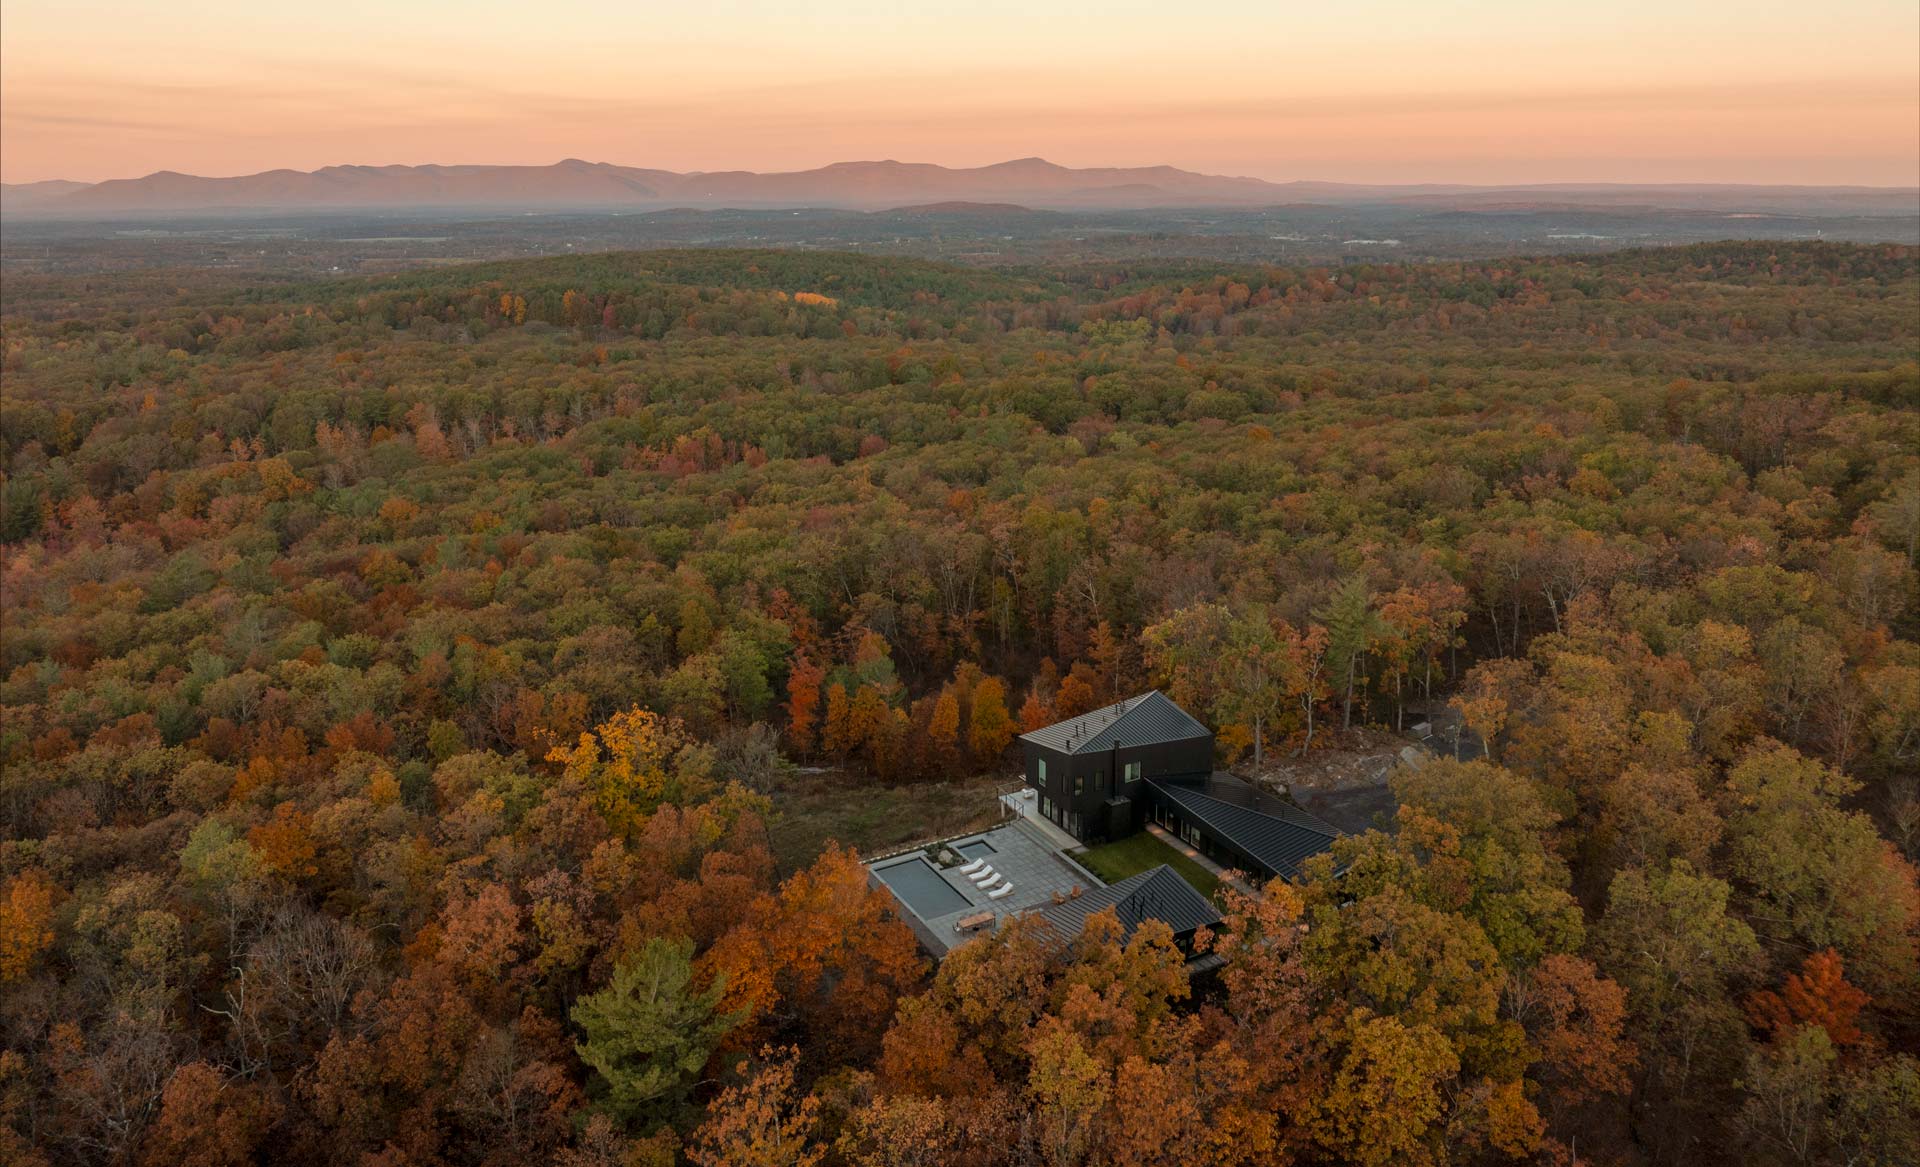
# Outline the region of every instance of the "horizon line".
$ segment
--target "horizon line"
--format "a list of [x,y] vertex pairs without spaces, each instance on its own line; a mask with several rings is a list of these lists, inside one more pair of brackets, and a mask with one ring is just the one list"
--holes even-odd
[[805,174],[842,166],[875,166],[930,167],[951,171],[976,171],[1022,163],[1040,163],[1066,171],[1167,169],[1210,178],[1262,183],[1273,186],[1308,185],[1364,187],[1435,187],[1459,190],[1628,188],[1639,189],[1706,187],[1737,189],[1802,189],[1888,191],[1920,190],[1920,173],[1914,183],[1806,182],[1746,182],[1705,179],[1638,182],[1617,180],[1472,182],[1441,181],[1410,178],[1391,181],[1358,181],[1346,179],[1301,177],[1281,179],[1189,169],[1166,163],[1075,166],[1055,163],[1040,155],[1028,155],[971,166],[893,158],[848,158],[795,169],[757,170],[742,166],[714,169],[676,170],[663,166],[590,159],[569,155],[550,162],[420,162],[386,163],[332,162],[307,168],[281,166],[230,174],[195,173],[165,167],[145,173],[90,180],[55,177],[20,181],[0,180],[0,186],[21,187],[54,183],[72,183],[88,187],[167,176],[216,181],[252,178],[275,173],[312,174],[335,169],[377,170],[442,168],[550,169],[571,163],[628,170],[653,170],[685,177],[730,174],[765,176]]

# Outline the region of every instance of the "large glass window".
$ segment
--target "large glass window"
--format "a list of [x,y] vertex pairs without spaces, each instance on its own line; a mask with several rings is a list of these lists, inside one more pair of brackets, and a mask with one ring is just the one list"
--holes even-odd
[[1037,780],[1039,785],[1045,785],[1048,777],[1047,768],[1047,760],[1043,757],[1037,758]]
[[1074,785],[1074,792],[1076,795],[1083,794],[1085,789],[1085,774],[1075,774]]
[[1131,784],[1140,781],[1143,775],[1143,763],[1138,761],[1124,763],[1124,779],[1126,783]]

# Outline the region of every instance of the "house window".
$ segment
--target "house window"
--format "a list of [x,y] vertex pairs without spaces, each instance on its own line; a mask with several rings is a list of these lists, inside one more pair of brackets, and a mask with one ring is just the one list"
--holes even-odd
[[1124,780],[1128,785],[1140,781],[1143,775],[1143,763],[1138,761],[1124,763]]
[[1085,789],[1085,775],[1083,774],[1076,774],[1074,780],[1074,794],[1077,795],[1083,794]]
[[1044,786],[1047,781],[1047,760],[1043,757],[1037,760],[1037,785]]
[[1054,806],[1050,797],[1043,795],[1041,802],[1042,815],[1050,819],[1055,818],[1055,813]]

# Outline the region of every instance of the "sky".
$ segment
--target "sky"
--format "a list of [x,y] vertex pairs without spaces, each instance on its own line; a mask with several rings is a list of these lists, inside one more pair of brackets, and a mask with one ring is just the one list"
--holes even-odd
[[567,157],[676,170],[788,170],[877,157],[968,166],[1036,155],[1069,166],[1170,164],[1209,173],[1358,182],[1721,182],[1920,185],[1920,4],[1912,0],[1453,0],[1267,0],[1050,2],[1046,0],[678,0],[325,0],[321,3],[221,0],[7,0],[0,4],[0,177],[9,182],[132,177],[163,169],[215,176],[337,164],[550,163]]

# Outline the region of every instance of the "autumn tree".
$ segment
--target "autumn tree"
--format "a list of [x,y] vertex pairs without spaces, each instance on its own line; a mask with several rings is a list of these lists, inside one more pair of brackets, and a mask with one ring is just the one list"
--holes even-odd
[[556,746],[546,759],[560,766],[569,780],[578,782],[592,793],[594,805],[612,830],[623,835],[635,831],[647,812],[662,801],[690,795],[672,762],[688,739],[680,723],[637,707],[614,716],[591,731],[581,734],[575,746]]
[[1400,848],[1418,855],[1422,868],[1417,894],[1431,903],[1476,920],[1510,967],[1530,967],[1547,954],[1577,951],[1585,938],[1581,912],[1569,892],[1570,874],[1554,848],[1551,833],[1563,819],[1539,783],[1484,761],[1465,762],[1437,757],[1418,767],[1404,767],[1394,773],[1391,787],[1402,803]]
[[826,708],[820,736],[820,744],[823,751],[838,759],[842,759],[859,745],[850,724],[850,704],[844,684],[834,683],[828,686]]
[[960,711],[958,699],[949,685],[936,697],[927,726],[926,741],[935,775],[950,775],[958,764],[960,743]]
[[1045,727],[1057,720],[1050,704],[1043,700],[1036,688],[1030,688],[1020,708],[1017,725],[1020,732],[1025,733]]
[[1004,753],[1013,737],[1014,724],[1006,705],[1006,688],[997,677],[982,677],[973,690],[970,719],[967,731],[968,747],[977,763],[992,764]]
[[823,1161],[828,1149],[812,1137],[819,1125],[819,1100],[811,1095],[799,1096],[794,1084],[798,1049],[777,1050],[764,1047],[745,1081],[725,1088],[707,1108],[707,1117],[694,1134],[686,1156],[697,1167],[813,1167]]
[[1056,719],[1065,720],[1078,716],[1097,707],[1097,696],[1092,682],[1080,667],[1076,667],[1061,681],[1053,703],[1053,715]]
[[1916,929],[1920,929],[1920,893],[1913,866],[1898,856],[1861,813],[1841,809],[1840,800],[1856,791],[1858,784],[1833,768],[1772,742],[1756,745],[1727,775],[1728,835],[1733,871],[1751,891],[1752,913],[1762,935],[1776,944],[1837,949],[1870,991],[1888,991],[1913,983],[1916,976]]
[[1731,1124],[1749,1161],[1772,1164],[1835,1163],[1905,1163],[1920,1155],[1920,1060],[1903,1054],[1849,1066],[1824,1027],[1813,1025],[1781,1032],[1771,1044],[1752,1052],[1742,1075],[1746,1095]]
[[142,1163],[160,1167],[235,1167],[256,1161],[266,1132],[278,1115],[280,1107],[251,1083],[226,1078],[215,1068],[203,1062],[190,1062],[176,1069],[161,1095],[159,1114],[142,1143]]
[[826,672],[803,652],[795,656],[789,673],[787,710],[789,738],[801,755],[811,754],[815,743],[816,728],[820,717],[821,688]]
[[0,984],[23,979],[31,968],[37,955],[49,947],[55,939],[52,927],[55,899],[55,887],[37,870],[30,869],[8,881],[5,903],[0,904]]
[[1557,1109],[1578,1108],[1610,1095],[1624,1095],[1630,1087],[1637,1050],[1626,1037],[1627,997],[1622,986],[1600,975],[1590,960],[1559,952],[1543,958],[1538,965],[1510,979],[1505,991],[1507,1011],[1525,1028],[1530,1043],[1539,1053],[1538,1067],[1533,1071]]
[[1502,755],[1502,738],[1505,732],[1529,707],[1535,674],[1532,662],[1520,659],[1499,658],[1478,664],[1468,672],[1460,689],[1449,703],[1459,715],[1465,727],[1479,739],[1490,758],[1499,759]]
[[1607,851],[1614,867],[1660,868],[1674,858],[1685,859],[1697,869],[1706,869],[1723,832],[1723,822],[1711,799],[1703,792],[1706,776],[1691,769],[1635,763],[1601,789],[1594,842]]
[[1443,1141],[1447,1086],[1460,1069],[1457,1055],[1443,1036],[1427,1024],[1410,1025],[1392,1017],[1371,1016],[1362,1009],[1349,1016],[1341,1034],[1342,1055],[1326,1094],[1315,1102],[1304,1118],[1316,1142],[1340,1160],[1372,1167],[1386,1167],[1390,1164],[1440,1164],[1447,1160]]
[[1732,986],[1756,964],[1760,954],[1752,929],[1729,911],[1730,886],[1676,859],[1665,869],[1628,869],[1618,873],[1609,889],[1607,911],[1595,927],[1594,948],[1599,965],[1626,990],[1633,1036],[1643,1053],[1641,1089],[1656,1102],[1648,1108],[1646,1137],[1653,1146],[1669,1152],[1683,1138],[1688,1117],[1709,1111],[1717,1100],[1703,1082],[1728,1082],[1744,1056],[1744,1023],[1732,1000]]
[[893,915],[890,895],[869,885],[866,869],[852,852],[830,845],[813,863],[788,877],[776,891],[758,896],[698,963],[726,987],[719,1008],[733,1018],[746,1040],[791,1036],[797,1028],[806,1034],[815,1053],[855,1061],[878,1052],[878,1043],[899,999],[918,986],[925,970],[913,934]]
[[1268,729],[1283,722],[1295,708],[1302,710],[1306,741],[1311,741],[1311,709],[1320,696],[1314,646],[1289,625],[1257,610],[1238,614],[1221,605],[1204,605],[1182,610],[1141,633],[1147,656],[1164,678],[1170,696],[1177,702],[1209,714],[1217,723],[1245,725],[1251,730],[1256,771],[1263,767]]
[[1871,998],[1845,980],[1842,958],[1832,948],[1808,956],[1799,971],[1788,975],[1780,991],[1760,990],[1747,999],[1747,1013],[1756,1026],[1778,1038],[1800,1028],[1816,1025],[1825,1030],[1834,1047],[1843,1050],[1867,1040],[1857,1024],[1860,1012]]

